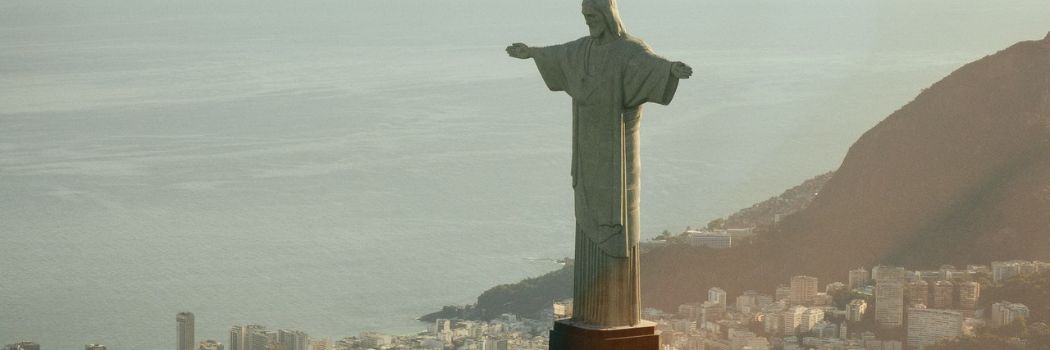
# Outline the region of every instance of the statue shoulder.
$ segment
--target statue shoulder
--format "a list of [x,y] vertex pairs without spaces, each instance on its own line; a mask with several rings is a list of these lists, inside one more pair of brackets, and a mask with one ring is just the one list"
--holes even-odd
[[621,41],[625,49],[633,51],[651,51],[650,46],[642,39],[628,34]]
[[565,44],[566,46],[579,47],[583,47],[587,44],[588,44],[591,39],[589,36],[585,36],[578,39],[568,42]]

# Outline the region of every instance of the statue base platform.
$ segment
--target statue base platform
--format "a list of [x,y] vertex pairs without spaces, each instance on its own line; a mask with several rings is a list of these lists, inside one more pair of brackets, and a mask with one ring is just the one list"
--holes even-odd
[[659,336],[655,332],[655,324],[644,320],[638,325],[630,327],[609,327],[605,328],[576,323],[567,319],[555,321],[553,330],[550,331],[549,350],[659,350],[660,344]]

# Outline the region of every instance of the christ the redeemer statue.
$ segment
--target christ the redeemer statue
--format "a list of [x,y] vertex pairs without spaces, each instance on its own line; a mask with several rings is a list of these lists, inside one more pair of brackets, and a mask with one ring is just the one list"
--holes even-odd
[[693,69],[683,63],[670,61],[654,54],[641,39],[629,35],[621,21],[615,0],[583,0],[582,12],[591,35],[564,44],[544,47],[531,47],[518,42],[506,48],[511,57],[534,60],[547,87],[553,91],[565,91],[572,99],[573,124],[572,181],[575,197],[575,268],[573,315],[572,324],[598,328],[633,327],[640,323],[639,252],[639,122],[644,102],[670,104],[680,80],[690,78]]

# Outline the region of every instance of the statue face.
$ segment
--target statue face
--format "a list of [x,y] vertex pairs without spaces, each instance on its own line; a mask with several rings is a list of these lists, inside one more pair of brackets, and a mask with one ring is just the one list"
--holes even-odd
[[588,7],[584,7],[582,13],[589,28],[591,38],[600,38],[604,34],[607,29],[604,17],[600,12]]

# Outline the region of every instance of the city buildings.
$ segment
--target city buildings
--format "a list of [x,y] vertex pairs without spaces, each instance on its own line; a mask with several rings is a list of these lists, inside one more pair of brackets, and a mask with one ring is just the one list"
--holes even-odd
[[181,312],[176,315],[177,329],[177,350],[194,350],[195,342],[194,333],[195,329],[194,320],[194,314],[190,312]]
[[702,314],[702,303],[691,303],[689,304],[684,304],[679,306],[678,311],[678,315],[683,319],[690,320],[694,321],[699,320]]
[[757,291],[751,290],[747,290],[741,295],[736,298],[735,306],[738,312],[747,313],[751,313],[753,309],[757,309],[759,307],[757,304],[757,298],[759,294]]
[[229,350],[267,350],[266,347],[269,342],[269,338],[264,327],[260,325],[248,325],[244,326],[233,326],[230,331]]
[[[377,349],[383,346],[390,344],[393,339],[388,335],[376,332],[362,332],[359,337],[360,343],[362,347],[369,348],[375,348]],[[449,333],[451,330],[449,328]]]
[[934,283],[932,290],[932,298],[931,303],[926,306],[931,308],[942,309],[948,309],[952,308],[954,301],[954,284],[948,281],[941,280]]
[[976,309],[980,294],[981,287],[979,283],[970,281],[972,282],[964,282],[957,284],[958,294],[958,307],[961,309],[972,310]]
[[[680,305],[673,315],[651,307],[643,310],[643,318],[654,321],[660,333],[662,350],[752,349],[819,350],[887,350],[920,349],[936,341],[974,333],[976,327],[985,326],[985,321],[967,317],[982,315],[989,318],[988,327],[998,327],[1029,316],[1026,305],[1005,302],[996,303],[982,314],[976,308],[982,285],[975,282],[963,282],[987,273],[978,271],[980,266],[959,270],[947,265],[937,270],[908,271],[903,268],[879,266],[871,270],[878,276],[873,285],[862,267],[851,271],[851,284],[860,287],[849,290],[850,285],[834,282],[828,284],[824,293],[817,293],[817,279],[809,276],[793,276],[790,285],[776,287],[776,298],[753,290],[744,291],[732,304],[723,289],[715,287],[697,296],[701,301]],[[304,332],[284,329],[272,331],[257,325],[231,327],[229,349],[234,350],[360,350],[376,349],[397,350],[539,350],[548,348],[547,334],[551,323],[561,315],[571,314],[571,299],[552,303],[545,320],[529,320],[506,314],[493,321],[471,321],[452,319],[437,319],[427,332],[402,337],[373,332],[365,332],[333,342],[328,340],[310,342]],[[847,290],[856,297],[841,307],[831,303],[831,296]],[[201,341],[197,350],[224,350],[224,344],[213,341]],[[1016,268],[1018,276],[1043,268],[1033,262],[1028,269]],[[872,330],[870,322],[872,318],[884,329]],[[946,276],[955,278],[954,282],[940,279]],[[1001,272],[1008,268],[998,263]]]
[[302,331],[282,329],[278,331],[277,346],[282,350],[308,350],[309,339],[306,333]]
[[40,344],[33,342],[18,342],[20,343],[9,344],[3,347],[6,350],[40,350]]
[[864,287],[870,283],[871,279],[871,275],[869,271],[862,267],[849,271],[848,280],[848,288],[851,290]]
[[722,317],[727,310],[725,304],[712,302],[710,301],[705,301],[700,308],[701,310],[700,323],[715,322],[722,319]]
[[849,287],[845,284],[841,282],[832,282],[834,283],[830,283],[825,286],[825,293],[830,294],[843,290],[847,290],[848,288]]
[[716,287],[711,287],[708,292],[708,301],[718,303],[727,304],[727,297],[726,293],[723,289]]
[[782,285],[775,289],[774,299],[777,301],[784,300],[789,300],[791,293],[791,287]]
[[825,314],[823,309],[817,308],[808,308],[802,313],[799,324],[799,333],[806,333],[812,331],[816,325],[820,322],[824,320]]
[[205,340],[198,343],[198,350],[225,350],[223,344],[214,340]]
[[929,298],[929,283],[921,279],[908,283],[907,291],[908,305],[930,305]]
[[872,269],[872,279],[877,283],[883,280],[903,281],[908,275],[908,272],[904,268],[900,267],[895,267],[879,265]]
[[782,322],[779,328],[782,335],[793,335],[797,334],[801,325],[803,315],[807,309],[806,307],[798,305],[789,308],[782,313]]
[[867,302],[863,299],[854,299],[847,305],[846,316],[846,320],[852,322],[862,322],[863,316],[867,309]]
[[1033,261],[1012,260],[1014,261],[992,262],[991,266],[993,282],[998,283],[1002,283],[1014,277],[1021,277],[1034,275],[1042,271],[1050,270],[1050,264],[1043,262]]
[[759,311],[768,305],[773,303],[773,297],[769,295],[759,293],[753,290],[748,290],[736,298],[735,306],[737,311],[746,314],[753,314]]
[[721,249],[730,248],[733,243],[733,237],[726,232],[722,231],[718,232],[710,232],[707,231],[703,232],[699,232],[691,233],[687,236],[686,241],[689,245],[707,247],[717,249]]
[[571,318],[573,314],[573,303],[572,299],[558,301],[553,303],[553,318],[558,319]]
[[908,308],[907,325],[907,344],[910,349],[920,349],[944,339],[950,339],[963,335],[963,328],[964,318],[962,314],[956,311],[932,309],[928,309],[920,306],[919,308]]
[[904,288],[901,282],[890,279],[885,279],[876,281],[875,296],[875,313],[876,320],[879,326],[885,328],[893,328],[903,326],[904,298]]
[[311,346],[310,350],[332,350],[332,343],[330,339],[323,339],[321,340],[314,340],[310,342]]
[[814,299],[818,291],[818,280],[816,277],[806,276],[796,276],[791,278],[790,285],[789,303],[797,305],[813,305]]
[[1026,305],[1005,301],[992,304],[990,315],[991,322],[990,326],[995,327],[999,327],[1007,325],[1019,319],[1028,319],[1030,310]]

